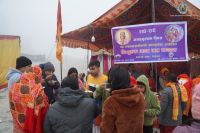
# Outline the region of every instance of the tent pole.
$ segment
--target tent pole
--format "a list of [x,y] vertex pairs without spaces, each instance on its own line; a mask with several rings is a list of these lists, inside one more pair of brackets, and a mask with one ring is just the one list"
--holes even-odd
[[[156,78],[156,93],[158,90],[158,84],[157,86],[158,82],[158,77],[157,79],[158,75],[157,68],[157,63],[154,64],[153,62],[151,66],[152,66],[152,70],[154,67],[155,69],[156,74],[154,75],[156,75],[155,80]],[[152,0],[152,23],[155,23],[155,0]],[[155,64],[155,67],[154,66]]]
[[155,20],[155,0],[152,0],[152,21],[154,24]]
[[88,41],[87,48],[87,66],[86,69],[88,67],[89,61],[89,43]]
[[60,63],[60,67],[61,79],[61,83],[62,81],[62,63]]
[[104,50],[103,48],[102,55],[102,59],[103,61],[102,60],[103,68],[103,74],[104,72]]

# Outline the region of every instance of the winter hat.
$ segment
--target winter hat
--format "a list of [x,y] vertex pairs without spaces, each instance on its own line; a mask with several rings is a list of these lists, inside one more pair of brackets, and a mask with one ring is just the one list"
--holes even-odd
[[185,79],[189,79],[189,76],[186,74],[181,74],[176,77],[179,79],[184,78]]
[[44,68],[44,64],[39,64],[40,69],[43,70]]
[[19,68],[25,67],[31,65],[32,65],[32,61],[26,57],[25,56],[21,56],[17,58],[16,63],[16,69],[21,69]]
[[186,84],[190,79],[188,75],[186,74],[181,74],[177,76],[178,82],[182,85]]
[[200,120],[200,84],[199,84],[194,87],[194,91],[192,97],[192,115],[194,119]]
[[44,64],[44,71],[53,71],[54,73],[55,70],[54,65],[50,62],[48,62]]

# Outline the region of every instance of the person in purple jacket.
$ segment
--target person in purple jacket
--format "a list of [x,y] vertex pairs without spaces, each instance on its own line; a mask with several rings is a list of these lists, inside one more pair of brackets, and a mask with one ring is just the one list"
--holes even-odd
[[174,129],[173,133],[200,133],[200,84],[199,84],[195,86],[193,91],[192,100],[192,110],[191,108],[193,120],[190,126],[189,125],[183,126],[179,126]]

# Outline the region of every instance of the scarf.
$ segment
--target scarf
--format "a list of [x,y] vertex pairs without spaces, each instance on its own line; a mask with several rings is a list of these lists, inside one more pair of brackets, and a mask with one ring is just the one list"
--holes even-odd
[[[178,93],[176,88],[176,84],[172,82],[169,82],[167,85],[168,88],[169,86],[172,90],[173,94],[173,105],[172,114],[172,118],[173,120],[177,120],[179,109],[178,111],[179,107],[179,100]],[[181,100],[182,102],[186,102],[188,99],[187,92],[184,86],[180,85],[178,85],[180,89],[181,93]]]
[[192,80],[189,79],[189,81],[183,85],[186,89],[187,91],[188,97],[188,101],[187,101],[185,110],[183,112],[184,115],[188,116],[191,106],[192,100],[192,84],[193,86]]
[[10,110],[13,118],[14,128],[14,132],[19,133],[42,133],[43,131],[42,127],[45,114],[48,108],[48,100],[45,94],[41,84],[41,78],[42,80],[41,73],[41,69],[37,66],[35,66],[28,72],[21,75],[20,80],[19,82],[15,83],[12,87],[9,92],[9,96]]

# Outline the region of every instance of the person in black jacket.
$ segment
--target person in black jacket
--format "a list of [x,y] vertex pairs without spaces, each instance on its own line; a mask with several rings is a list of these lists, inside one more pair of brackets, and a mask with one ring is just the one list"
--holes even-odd
[[[44,64],[43,67],[43,79],[42,84],[46,95],[47,95],[49,102],[49,104],[53,104],[55,102],[55,98],[56,90],[60,87],[60,83],[59,82],[54,74],[55,69],[52,63],[48,62]],[[40,66],[41,68],[41,65]]]
[[67,77],[65,78],[64,78],[61,84],[62,88],[58,89],[57,101],[50,107],[46,115],[43,127],[44,127],[44,132],[47,133],[92,133],[92,128],[93,120],[98,114],[98,110],[94,100],[88,96],[85,92],[79,89],[77,79],[74,77]]

